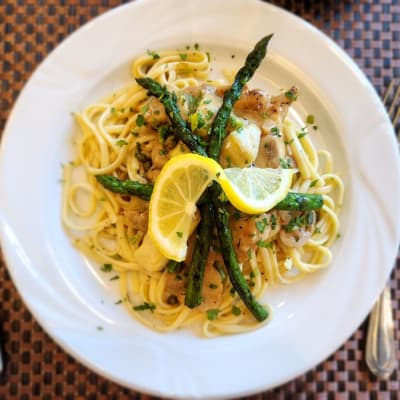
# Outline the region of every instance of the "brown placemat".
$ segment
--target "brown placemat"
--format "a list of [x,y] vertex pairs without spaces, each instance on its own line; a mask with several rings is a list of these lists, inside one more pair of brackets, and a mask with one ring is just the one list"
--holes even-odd
[[[17,399],[141,399],[155,399],[122,387],[101,377],[80,364],[62,350],[41,328],[24,305],[11,280],[4,262],[0,260],[0,320],[2,324],[4,355],[6,368],[0,379],[0,400]],[[0,0],[0,131],[1,133],[17,95],[40,61],[65,37],[90,19],[122,3],[117,0],[22,0],[8,1]],[[282,1],[273,3],[297,14],[325,32],[353,58],[370,79],[378,92],[381,95],[393,77],[400,83],[400,2],[395,0],[367,1]],[[328,359],[297,379],[271,391],[250,397],[247,399],[312,399],[400,399],[400,372],[398,367],[387,381],[379,381],[370,375],[363,360],[365,344],[366,325],[365,321],[348,341]],[[397,346],[400,341],[400,261],[391,278]]]

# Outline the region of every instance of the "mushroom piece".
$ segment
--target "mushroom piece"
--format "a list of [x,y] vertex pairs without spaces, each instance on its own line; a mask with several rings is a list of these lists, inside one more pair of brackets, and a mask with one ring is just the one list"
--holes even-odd
[[254,162],[255,166],[261,168],[279,168],[282,160],[285,158],[285,146],[283,141],[281,137],[270,135],[266,135],[261,137],[258,154]]

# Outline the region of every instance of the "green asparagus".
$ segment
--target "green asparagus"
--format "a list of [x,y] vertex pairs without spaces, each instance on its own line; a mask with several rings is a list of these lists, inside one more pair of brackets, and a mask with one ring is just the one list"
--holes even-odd
[[[135,195],[145,200],[149,200],[153,189],[153,184],[149,183],[144,184],[136,181],[126,180],[121,180],[113,176],[107,175],[97,175],[96,178],[99,183],[105,188],[115,193],[118,193],[124,195]],[[322,195],[318,194],[299,193],[295,192],[289,192],[284,199],[275,206],[274,209],[292,211],[305,211],[322,209],[323,201]],[[201,205],[209,201],[208,193],[204,191],[197,204]]]
[[217,185],[213,185],[211,188],[212,197],[214,208],[214,213],[220,244],[221,251],[225,266],[232,285],[235,290],[243,302],[258,321],[263,321],[268,318],[269,314],[267,310],[255,299],[241,271],[239,263],[237,259],[233,245],[233,240],[231,231],[229,227],[229,214],[224,203],[220,200],[219,191],[222,189]]
[[134,195],[139,197],[145,200],[150,200],[153,188],[153,184],[145,184],[138,182],[130,180],[121,180],[113,176],[107,175],[97,175],[96,178],[99,183],[105,188],[115,193],[118,193],[124,195]]
[[[232,242],[232,234],[228,224],[229,220],[229,213],[224,202],[221,199],[222,189],[215,181],[209,190],[212,201],[221,250],[225,265],[233,287],[239,295],[243,302],[258,321],[262,321],[268,318],[268,312],[254,297],[244,277],[241,272]],[[218,162],[223,139],[224,139],[227,124],[235,102],[239,99],[244,86],[251,78],[266,54],[266,48],[272,35],[268,35],[259,41],[247,57],[245,64],[237,73],[231,88],[225,93],[222,104],[212,124],[208,154],[212,158]]]
[[237,73],[230,89],[225,92],[223,102],[216,115],[211,128],[210,141],[208,152],[210,157],[218,161],[222,142],[226,133],[225,133],[229,118],[235,102],[238,100],[245,85],[249,81],[264,58],[266,54],[266,49],[272,36],[272,34],[261,39],[247,57],[244,65]]
[[136,82],[141,86],[147,90],[149,94],[154,96],[159,99],[164,106],[174,128],[174,132],[178,139],[179,139],[193,152],[204,156],[208,155],[202,146],[199,137],[193,134],[189,128],[186,122],[182,117],[177,104],[177,98],[175,93],[168,91],[166,87],[161,86],[158,82],[150,78],[136,78]]
[[211,244],[213,224],[213,209],[211,203],[205,203],[200,208],[202,218],[197,231],[198,237],[192,258],[192,261],[189,272],[185,298],[185,303],[188,307],[193,308],[201,304],[202,300],[201,294],[202,290],[205,267],[209,250]]

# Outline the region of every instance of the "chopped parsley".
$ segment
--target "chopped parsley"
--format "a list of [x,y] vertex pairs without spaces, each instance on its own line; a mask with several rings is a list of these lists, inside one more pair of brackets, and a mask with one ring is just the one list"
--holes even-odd
[[206,53],[208,61],[209,63],[211,60],[211,56],[209,52],[207,51]]
[[134,137],[138,137],[139,135],[140,134],[132,129],[130,132],[130,134],[134,136]]
[[208,310],[207,311],[207,319],[211,321],[215,320],[215,318],[216,320],[220,311],[219,309],[210,309]]
[[300,132],[297,135],[298,139],[301,139],[308,134],[308,130],[307,132],[306,128],[302,128]]
[[143,126],[144,124],[145,126],[145,120],[143,115],[141,114],[139,114],[136,119],[136,125],[139,127]]
[[285,139],[284,144],[289,145],[293,143],[294,139],[292,139],[289,141],[286,140]]
[[282,169],[289,169],[291,166],[291,159],[289,158],[287,159],[279,158],[279,162]]
[[214,283],[210,283],[209,286],[210,289],[217,289],[218,287],[218,285]]
[[232,306],[232,310],[231,310],[233,315],[238,316],[241,314],[241,309],[238,307],[234,305]]
[[147,54],[153,58],[155,60],[159,59],[160,57],[160,55],[154,51],[152,51],[148,49],[147,52]]
[[314,180],[310,183],[310,188],[314,187],[318,182],[320,180],[318,178]]
[[256,227],[257,229],[260,233],[264,233],[265,230],[268,224],[267,218],[263,218],[262,220],[259,220],[255,222]]
[[179,231],[177,231],[176,234],[179,238],[182,238],[183,236],[183,232]]
[[166,267],[168,272],[171,273],[180,272],[182,268],[182,263],[177,262],[172,260],[169,260]]
[[119,275],[114,275],[114,276],[110,278],[110,281],[118,280],[119,279]]
[[273,213],[270,218],[271,228],[273,230],[275,230],[277,225],[277,219],[275,215]]
[[287,232],[293,232],[293,231],[305,226],[310,225],[314,222],[314,217],[313,212],[309,211],[298,215],[296,215],[291,218],[288,224],[284,226],[284,230]]
[[194,44],[194,49],[197,50],[199,50],[199,44],[197,43]]
[[255,243],[260,247],[265,248],[272,248],[273,244],[272,242],[267,242],[263,240],[259,240]]
[[106,272],[106,273],[111,271],[112,269],[112,264],[108,263],[105,264],[104,263],[100,269],[102,272]]
[[152,312],[155,310],[156,306],[154,303],[152,303],[144,302],[143,304],[136,306],[135,306],[132,308],[136,311],[143,311],[148,310]]
[[116,146],[117,145],[121,147],[129,144],[128,143],[126,140],[120,139],[116,142]]
[[271,130],[272,135],[276,136],[281,137],[281,135],[278,127],[274,126],[276,127],[272,127]]
[[292,100],[296,100],[297,98],[296,92],[295,94],[293,91],[287,91],[286,93],[285,91],[285,95],[288,99]]
[[170,133],[170,126],[167,124],[166,124],[159,126],[157,129],[158,135],[159,133],[159,139],[161,143],[164,142],[169,135]]
[[186,61],[188,56],[186,53],[183,53],[179,54],[179,55],[181,59],[181,60]]
[[312,115],[308,115],[306,118],[306,123],[311,125],[314,124],[314,116]]

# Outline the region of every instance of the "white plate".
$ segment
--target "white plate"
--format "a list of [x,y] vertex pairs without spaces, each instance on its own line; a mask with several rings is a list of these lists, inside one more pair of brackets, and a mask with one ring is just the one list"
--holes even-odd
[[[349,57],[330,40],[305,22],[282,10],[258,1],[228,0],[199,0],[184,2],[176,0],[149,0],[134,2],[113,10],[81,28],[51,53],[34,74],[21,94],[9,119],[3,138],[0,162],[0,196],[2,248],[15,284],[35,317],[53,338],[80,361],[97,372],[126,386],[156,395],[180,398],[232,397],[245,395],[273,387],[297,376],[329,356],[352,334],[367,314],[389,275],[400,235],[400,193],[399,160],[391,126],[383,107],[373,88]],[[302,93],[292,115],[302,117],[314,113],[320,129],[313,135],[319,145],[328,148],[334,156],[336,170],[343,175],[346,185],[346,195],[341,216],[342,236],[334,246],[334,261],[330,268],[292,286],[272,288],[264,297],[276,311],[270,325],[250,333],[214,339],[198,338],[189,331],[167,334],[155,333],[133,321],[122,308],[113,305],[118,296],[115,288],[97,272],[98,268],[73,249],[60,223],[60,162],[70,160],[70,139],[74,126],[70,114],[128,81],[130,60],[149,49],[176,48],[199,42],[219,62],[238,66],[257,40],[270,32],[275,33],[268,56],[252,83],[280,88],[296,84]]]

